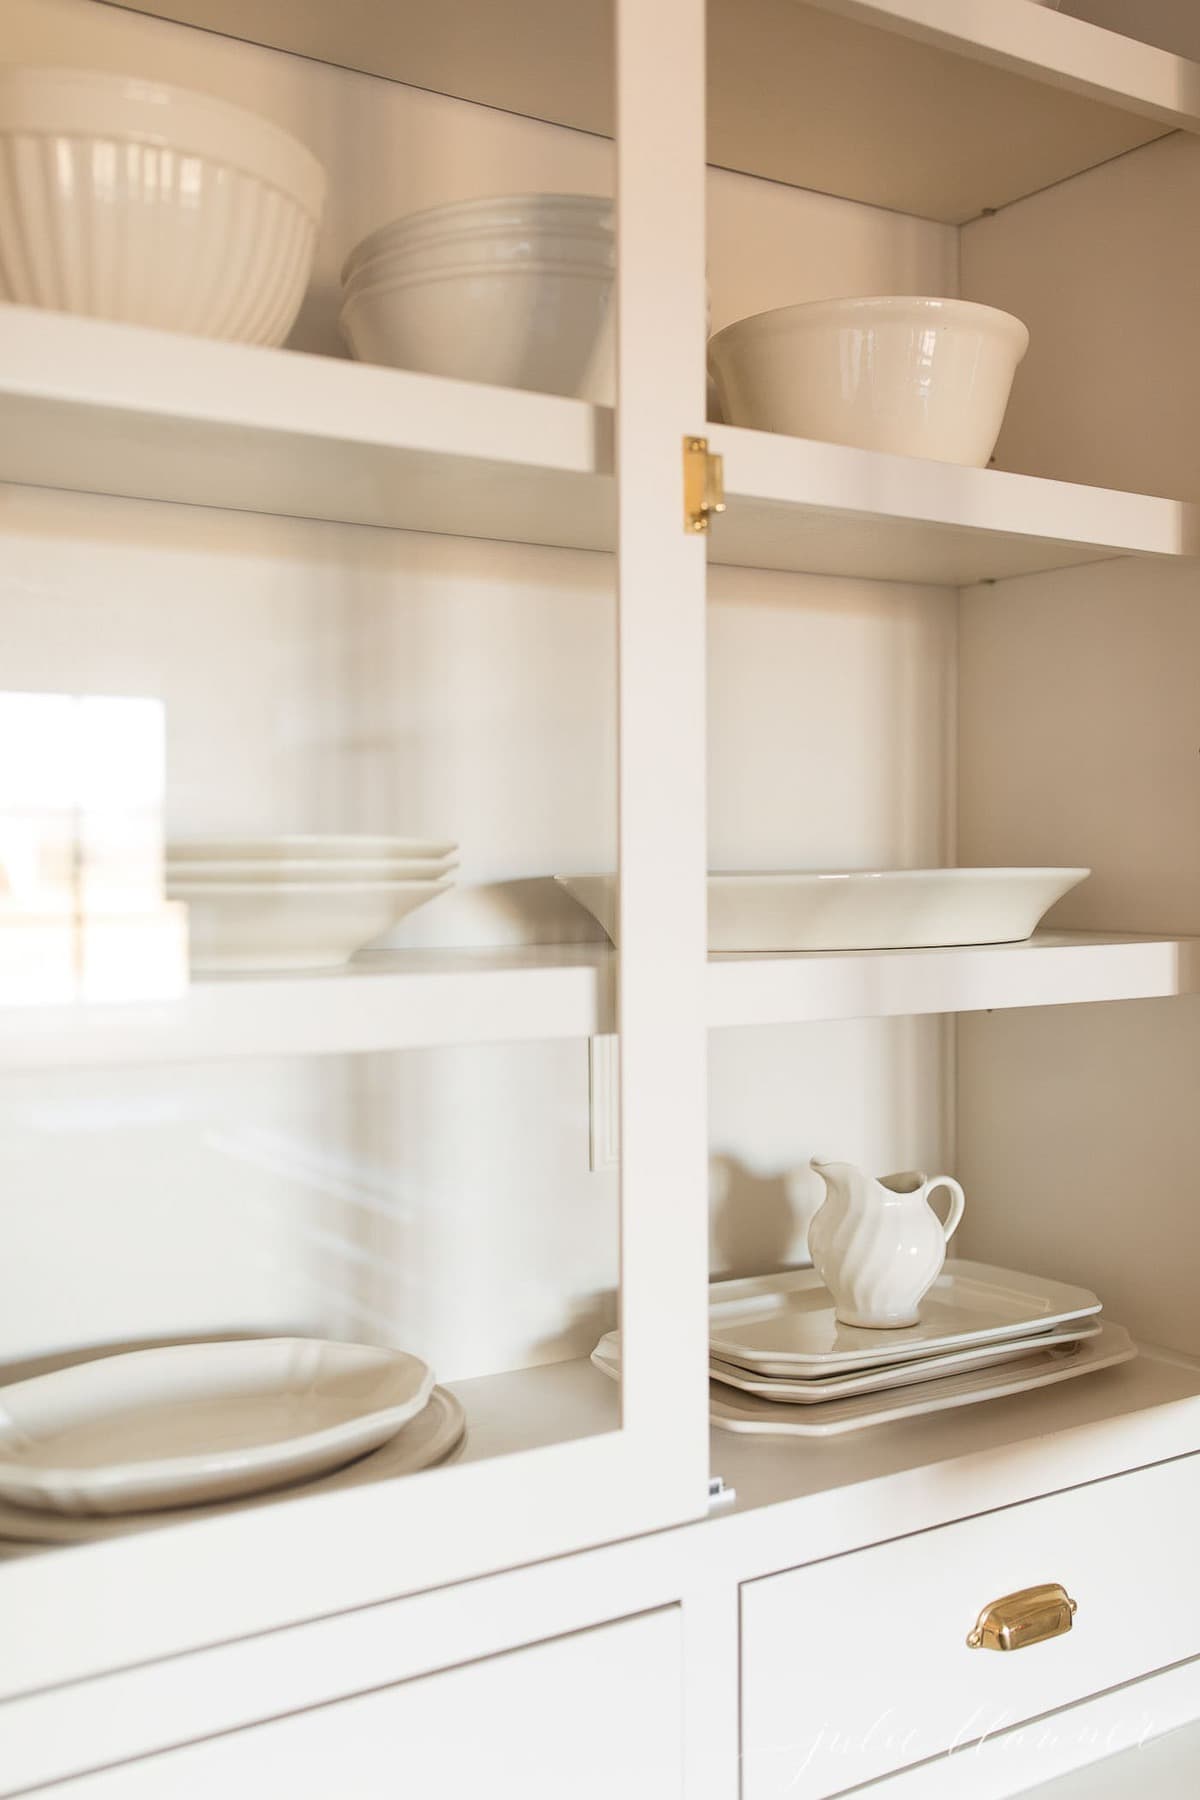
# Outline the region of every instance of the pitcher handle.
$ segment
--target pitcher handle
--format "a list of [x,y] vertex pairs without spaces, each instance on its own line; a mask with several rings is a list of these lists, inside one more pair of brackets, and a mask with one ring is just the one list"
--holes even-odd
[[944,1239],[948,1243],[961,1222],[965,1208],[965,1196],[961,1185],[953,1178],[946,1175],[939,1175],[931,1179],[927,1186],[925,1196],[928,1202],[936,1188],[943,1187],[950,1191],[952,1198],[950,1211],[943,1227]]

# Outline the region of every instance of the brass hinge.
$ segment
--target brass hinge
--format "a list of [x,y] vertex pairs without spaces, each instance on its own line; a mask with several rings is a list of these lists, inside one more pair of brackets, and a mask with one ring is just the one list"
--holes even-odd
[[685,436],[683,442],[685,531],[691,534],[708,532],[711,515],[725,512],[723,460],[719,454],[709,452],[707,437]]

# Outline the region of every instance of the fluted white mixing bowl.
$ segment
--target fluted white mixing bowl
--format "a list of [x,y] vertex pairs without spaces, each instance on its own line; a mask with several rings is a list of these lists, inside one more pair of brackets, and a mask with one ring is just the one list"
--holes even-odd
[[776,309],[729,325],[711,339],[708,355],[727,423],[872,449],[978,466],[986,465],[995,446],[1016,369],[1028,346],[1029,330],[1020,320],[995,308],[955,299],[894,296],[820,301]]
[[307,287],[325,189],[324,170],[304,145],[271,122],[215,98],[161,83],[91,71],[11,66],[0,68],[0,299],[265,346],[284,341]]

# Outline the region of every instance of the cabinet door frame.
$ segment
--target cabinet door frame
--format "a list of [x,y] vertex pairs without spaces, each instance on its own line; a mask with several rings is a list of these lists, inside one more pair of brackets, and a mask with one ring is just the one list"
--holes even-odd
[[617,413],[620,910],[621,1304],[624,1362],[619,1430],[414,1477],[14,1561],[0,1575],[4,1617],[16,1626],[0,1638],[0,1697],[23,1693],[700,1518],[707,1508],[707,1199],[705,981],[705,540],[684,532],[683,436],[704,429],[704,10],[700,0],[615,0],[617,85],[618,395]]

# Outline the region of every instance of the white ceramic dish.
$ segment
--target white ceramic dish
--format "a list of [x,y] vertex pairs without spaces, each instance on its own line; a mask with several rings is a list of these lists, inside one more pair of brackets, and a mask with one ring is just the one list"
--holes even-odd
[[[710,1382],[710,1417],[713,1427],[739,1433],[808,1438],[827,1437],[1020,1393],[1101,1370],[1132,1359],[1138,1352],[1127,1330],[1106,1322],[1094,1337],[1082,1343],[1044,1349],[1002,1370],[982,1369],[927,1383],[919,1388],[831,1401],[818,1408],[796,1408]],[[619,1359],[599,1344],[591,1357],[596,1366],[613,1379],[620,1379]]]
[[70,1514],[144,1511],[248,1494],[336,1467],[384,1443],[426,1406],[433,1387],[433,1374],[423,1360],[400,1351],[316,1339],[282,1338],[174,1346],[103,1357],[0,1388],[0,1498],[19,1506]]
[[531,193],[477,198],[437,205],[387,222],[363,238],[346,257],[341,273],[343,287],[349,286],[367,263],[420,244],[502,235],[512,240],[563,233],[613,239],[612,201],[596,196]]
[[921,1320],[914,1326],[885,1330],[844,1325],[837,1320],[831,1296],[814,1268],[796,1270],[710,1285],[710,1355],[761,1375],[795,1379],[802,1374],[844,1373],[1023,1336],[1099,1313],[1098,1296],[1083,1288],[967,1260],[949,1259],[922,1302]]
[[76,1544],[105,1541],[149,1528],[188,1523],[380,1481],[411,1475],[451,1458],[465,1433],[465,1416],[459,1399],[447,1388],[434,1387],[426,1406],[380,1448],[332,1472],[247,1498],[151,1512],[79,1517],[29,1510],[0,1502],[0,1542],[38,1544]]
[[610,232],[577,232],[524,229],[461,232],[432,239],[420,239],[384,250],[361,261],[343,288],[345,300],[386,282],[429,276],[530,267],[540,270],[557,268],[611,277],[615,269],[615,240]]
[[476,382],[608,401],[612,398],[611,271],[584,266],[527,263],[519,265],[397,277],[348,294],[339,317],[348,345],[359,360]]
[[170,840],[166,850],[168,864],[181,860],[264,860],[373,858],[392,860],[414,858],[439,860],[457,855],[458,844],[450,840],[410,838],[376,835],[292,834],[259,838],[193,838]]
[[213,972],[298,969],[340,966],[407,915],[451,888],[454,881],[334,882],[182,882],[167,873],[167,899],[186,903],[189,909],[189,947],[192,969]]
[[157,82],[94,71],[12,66],[0,68],[0,299],[265,346],[284,342],[307,288],[325,190],[325,172],[304,145],[274,123],[207,95]]
[[1060,1349],[1052,1347],[1001,1370],[977,1370],[926,1384],[920,1388],[830,1402],[825,1408],[800,1410],[714,1384],[710,1386],[710,1420],[715,1427],[734,1432],[803,1437],[831,1436],[1020,1393],[1089,1374],[1132,1359],[1138,1352],[1127,1330],[1107,1322],[1093,1339]]
[[806,1405],[921,1384],[972,1369],[983,1369],[1019,1360],[1043,1349],[1067,1349],[1096,1335],[1102,1329],[1098,1318],[1091,1318],[1044,1332],[1035,1332],[1007,1343],[977,1345],[960,1351],[944,1352],[845,1375],[823,1375],[790,1381],[784,1378],[761,1377],[718,1359],[710,1359],[710,1377],[720,1384],[778,1402]]
[[[1046,910],[1091,872],[1086,869],[969,869],[713,873],[708,876],[708,945],[715,953],[794,952],[930,947],[1019,941],[1030,937]],[[557,876],[564,889],[593,915],[612,941],[617,942],[617,876]]]
[[709,359],[725,420],[732,424],[893,453],[978,466],[987,464],[999,433],[1015,372],[1028,347],[1029,333],[1022,321],[994,308],[956,299],[886,296],[817,301],[775,309],[728,325],[710,340]]
[[450,858],[425,859],[297,858],[185,859],[173,856],[167,866],[172,882],[248,882],[257,883],[300,882],[360,883],[407,881],[441,881],[458,869],[458,862]]

